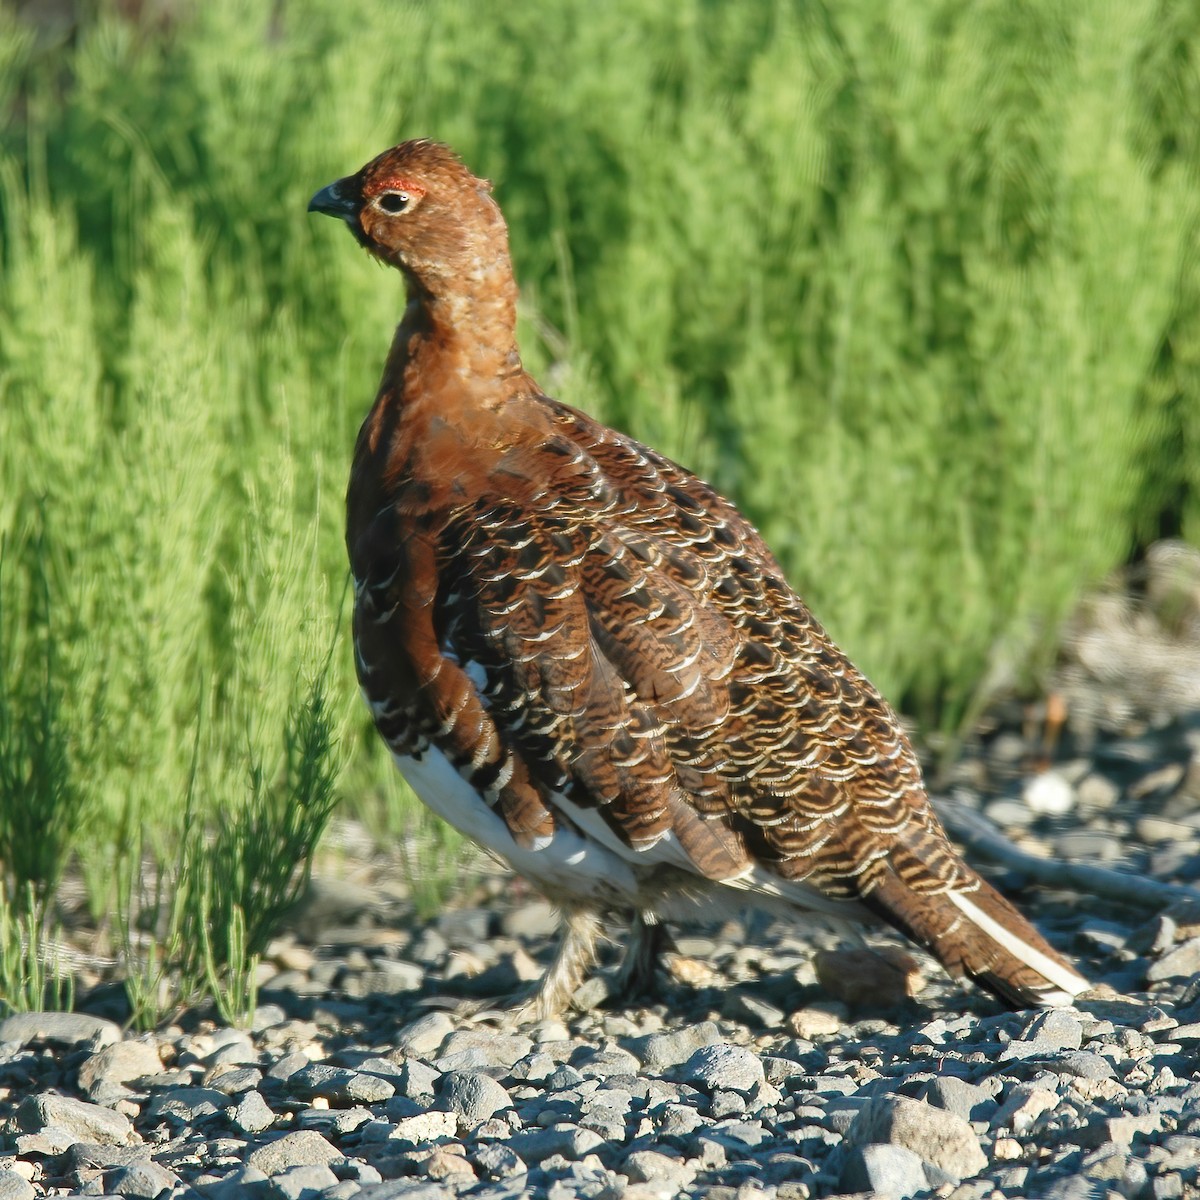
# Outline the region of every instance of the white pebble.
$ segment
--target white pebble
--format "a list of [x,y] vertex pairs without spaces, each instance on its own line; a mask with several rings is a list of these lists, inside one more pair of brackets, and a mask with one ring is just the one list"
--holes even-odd
[[1062,815],[1071,811],[1075,803],[1075,793],[1070,783],[1057,771],[1049,770],[1029,778],[1024,788],[1023,798],[1027,807],[1036,813],[1050,815]]

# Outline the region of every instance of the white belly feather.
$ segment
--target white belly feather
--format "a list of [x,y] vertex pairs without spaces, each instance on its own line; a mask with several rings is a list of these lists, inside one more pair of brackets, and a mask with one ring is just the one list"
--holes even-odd
[[604,846],[562,827],[535,848],[523,848],[515,841],[503,819],[486,804],[476,789],[460,775],[445,754],[430,744],[419,758],[393,754],[393,759],[406,781],[424,804],[462,834],[501,856],[519,873],[552,892],[562,892],[606,902],[631,902],[640,889],[630,866]]

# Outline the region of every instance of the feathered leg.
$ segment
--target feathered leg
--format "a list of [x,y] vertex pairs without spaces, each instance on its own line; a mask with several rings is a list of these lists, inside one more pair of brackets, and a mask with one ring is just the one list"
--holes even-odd
[[662,953],[676,951],[675,943],[670,933],[652,911],[644,910],[636,913],[631,926],[630,941],[617,974],[615,997],[618,1001],[640,996],[655,995],[657,991],[656,969]]

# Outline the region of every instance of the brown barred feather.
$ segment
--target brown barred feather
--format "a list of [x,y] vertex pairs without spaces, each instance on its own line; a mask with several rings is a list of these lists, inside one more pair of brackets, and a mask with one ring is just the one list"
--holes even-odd
[[787,583],[769,548],[734,506],[681,466],[546,395],[522,369],[515,341],[515,290],[503,219],[486,186],[441,145],[422,141],[401,144],[315,196],[311,207],[343,218],[361,244],[405,275],[410,300],[393,342],[377,398],[360,431],[348,495],[347,543],[356,584],[354,642],[360,682],[382,736],[426,802],[518,867],[575,915],[550,991],[579,975],[592,941],[586,912],[625,908],[640,929],[653,927],[655,914],[729,899],[882,917],[934,952],[952,973],[968,975],[1015,1004],[1066,999],[1087,985],[1017,913],[961,860],[931,810],[915,755],[890,707],[831,640]]

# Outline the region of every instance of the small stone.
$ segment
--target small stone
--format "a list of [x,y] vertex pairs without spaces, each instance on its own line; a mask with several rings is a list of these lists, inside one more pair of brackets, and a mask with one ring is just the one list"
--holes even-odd
[[0,1200],[34,1200],[36,1193],[31,1183],[16,1171],[0,1169]]
[[272,1176],[268,1195],[284,1200],[313,1200],[338,1184],[337,1176],[326,1164],[307,1164],[290,1167]]
[[1027,807],[1034,813],[1048,815],[1063,815],[1071,811],[1075,804],[1076,798],[1074,787],[1058,772],[1051,769],[1032,776],[1026,781],[1022,791],[1022,797]]
[[236,1128],[250,1134],[257,1134],[269,1128],[275,1120],[275,1115],[258,1091],[251,1091],[228,1114],[229,1121]]
[[611,992],[611,986],[607,978],[599,974],[594,974],[581,984],[571,996],[570,1000],[572,1008],[581,1013],[588,1013],[598,1008],[610,998]]
[[663,1137],[679,1136],[693,1133],[697,1129],[706,1124],[705,1119],[697,1109],[691,1106],[677,1103],[669,1103],[664,1106],[659,1124],[659,1131]]
[[915,959],[905,951],[887,947],[878,950],[868,949],[821,951],[814,955],[813,962],[820,985],[828,995],[852,1007],[885,1008],[898,1006],[919,993],[926,984]]
[[1163,1124],[1162,1112],[1150,1112],[1142,1114],[1100,1118],[1067,1133],[1067,1140],[1086,1148],[1097,1148],[1109,1145],[1128,1148],[1136,1135],[1148,1135],[1160,1132]]
[[52,1012],[15,1013],[0,1021],[0,1044],[11,1043],[23,1046],[35,1042],[45,1042],[52,1045],[69,1047],[90,1044],[98,1048],[121,1042],[123,1036],[120,1026],[112,1021],[82,1013]]
[[1083,777],[1076,786],[1076,797],[1081,808],[1086,812],[1104,812],[1113,808],[1119,799],[1120,791],[1117,785],[1104,775],[1092,772]]
[[1116,1074],[1110,1060],[1097,1053],[1082,1050],[1059,1055],[1044,1065],[1057,1074],[1070,1076],[1078,1079],[1097,1080],[1114,1079]]
[[653,1034],[632,1040],[629,1044],[630,1049],[650,1073],[660,1073],[670,1067],[685,1063],[697,1049],[717,1043],[721,1040],[720,1031],[714,1022],[706,1021],[701,1023],[664,1033]]
[[1054,1109],[1059,1102],[1056,1094],[1034,1084],[1028,1083],[1015,1086],[990,1121],[993,1128],[1007,1128],[1019,1133],[1027,1131],[1036,1119],[1045,1112]]
[[205,1085],[230,1096],[234,1096],[257,1088],[262,1082],[262,1073],[257,1067],[227,1067],[223,1066],[206,1076]]
[[275,1061],[266,1072],[266,1077],[270,1079],[285,1080],[294,1074],[310,1065],[312,1060],[306,1054],[296,1051],[287,1054]]
[[967,1121],[953,1113],[916,1100],[893,1096],[881,1096],[869,1100],[854,1119],[846,1133],[847,1145],[854,1146],[881,1143],[904,1147],[958,1180],[980,1172],[987,1162],[978,1138]]
[[165,1192],[171,1191],[179,1182],[179,1176],[153,1162],[140,1162],[125,1166],[117,1167],[104,1174],[104,1187],[107,1192],[137,1200],[155,1200]]
[[695,1173],[687,1164],[678,1159],[653,1150],[639,1150],[628,1154],[620,1171],[632,1182],[637,1183],[664,1182],[677,1189],[687,1186],[694,1177]]
[[1006,1137],[999,1137],[993,1144],[993,1156],[996,1161],[1018,1161],[1023,1157],[1024,1151],[1020,1142],[1015,1139]]
[[543,1129],[522,1131],[513,1135],[509,1142],[510,1147],[526,1161],[542,1162],[553,1155],[561,1155],[564,1159],[577,1161],[604,1144],[604,1139],[594,1132],[569,1123],[558,1123]]
[[408,1054],[419,1056],[433,1055],[442,1045],[445,1040],[454,1030],[454,1023],[445,1012],[431,1012],[408,1025],[400,1032],[396,1039],[398,1048]]
[[503,916],[500,923],[501,932],[506,936],[530,939],[540,939],[553,937],[561,926],[558,914],[552,905],[542,899],[517,906]]
[[180,1087],[163,1090],[153,1096],[148,1106],[146,1116],[155,1120],[170,1118],[184,1125],[190,1126],[224,1111],[236,1103],[231,1096],[212,1088],[196,1087]]
[[261,1171],[268,1176],[277,1175],[294,1166],[327,1165],[343,1156],[320,1134],[312,1130],[300,1130],[283,1136],[255,1149],[246,1157],[246,1165]]
[[940,1076],[927,1084],[921,1098],[934,1106],[953,1113],[967,1121],[988,1120],[996,1110],[996,1101],[985,1089],[954,1076]]
[[459,1029],[449,1035],[441,1047],[441,1059],[447,1058],[464,1050],[476,1050],[480,1052],[483,1063],[489,1066],[509,1069],[532,1050],[532,1040],[524,1035],[505,1033],[494,1030],[487,1031],[480,1029]]
[[78,1079],[80,1089],[90,1095],[105,1084],[124,1084],[141,1077],[160,1074],[164,1069],[156,1047],[147,1041],[137,1040],[126,1040],[109,1045],[91,1055],[80,1065]]
[[847,1010],[841,1004],[831,1004],[807,1006],[791,1014],[785,1022],[786,1027],[794,1036],[808,1040],[818,1037],[836,1034],[848,1016]]
[[718,1089],[713,1092],[710,1104],[708,1108],[709,1115],[715,1120],[721,1120],[728,1117],[741,1116],[747,1112],[747,1100],[740,1092]]
[[679,1078],[686,1082],[695,1084],[712,1092],[718,1089],[747,1093],[765,1082],[765,1073],[760,1058],[747,1048],[724,1043],[700,1047],[691,1055],[680,1071]]
[[584,1078],[593,1078],[606,1079],[611,1076],[636,1074],[640,1065],[637,1057],[629,1051],[616,1047],[612,1047],[572,1057],[577,1069]]
[[1076,1008],[1089,1014],[1099,1020],[1108,1021],[1115,1025],[1140,1027],[1152,1014],[1160,1012],[1156,1007],[1147,1003],[1113,995],[1110,988],[1107,995],[1098,988],[1089,991],[1076,998],[1075,1003]]
[[27,1097],[16,1110],[16,1123],[20,1129],[36,1134],[50,1127],[58,1127],[78,1142],[94,1142],[103,1145],[122,1145],[139,1140],[129,1120],[119,1113],[90,1103],[46,1093]]
[[313,1063],[289,1076],[286,1082],[289,1091],[304,1099],[322,1098],[339,1105],[371,1104],[385,1101],[395,1095],[396,1089],[393,1084],[378,1076],[324,1064]]
[[492,910],[483,908],[445,910],[437,919],[437,929],[449,945],[455,947],[472,948],[489,940],[493,918]]
[[475,1166],[484,1178],[498,1180],[525,1173],[527,1168],[524,1162],[509,1146],[499,1143],[481,1145],[472,1156]]
[[1200,973],[1200,937],[1193,937],[1159,959],[1150,966],[1146,973],[1147,982],[1157,982],[1179,977],[1189,977]]
[[722,1003],[722,1014],[731,1019],[739,1021],[753,1028],[775,1030],[783,1024],[786,1014],[783,1010],[762,997],[744,988],[735,988],[727,991]]
[[431,1179],[455,1181],[458,1186],[474,1183],[476,1177],[474,1168],[459,1148],[438,1147],[433,1150],[423,1164],[424,1174]]
[[853,1147],[848,1154],[838,1180],[840,1188],[850,1192],[865,1192],[875,1196],[904,1200],[929,1187],[921,1157],[907,1148],[888,1144],[868,1144]]
[[397,1120],[388,1140],[414,1145],[452,1138],[456,1135],[458,1122],[455,1114],[442,1111],[429,1111]]
[[442,1077],[439,1083],[440,1099],[450,1111],[458,1115],[466,1124],[475,1125],[512,1106],[512,1099],[503,1086],[489,1076],[473,1072],[450,1072]]
[[1025,1031],[1025,1036],[1041,1047],[1058,1050],[1078,1050],[1082,1044],[1083,1028],[1078,1019],[1062,1009],[1051,1009],[1035,1017]]
[[432,1103],[438,1081],[441,1077],[440,1071],[417,1059],[409,1059],[402,1065],[398,1089],[398,1094],[425,1105]]

